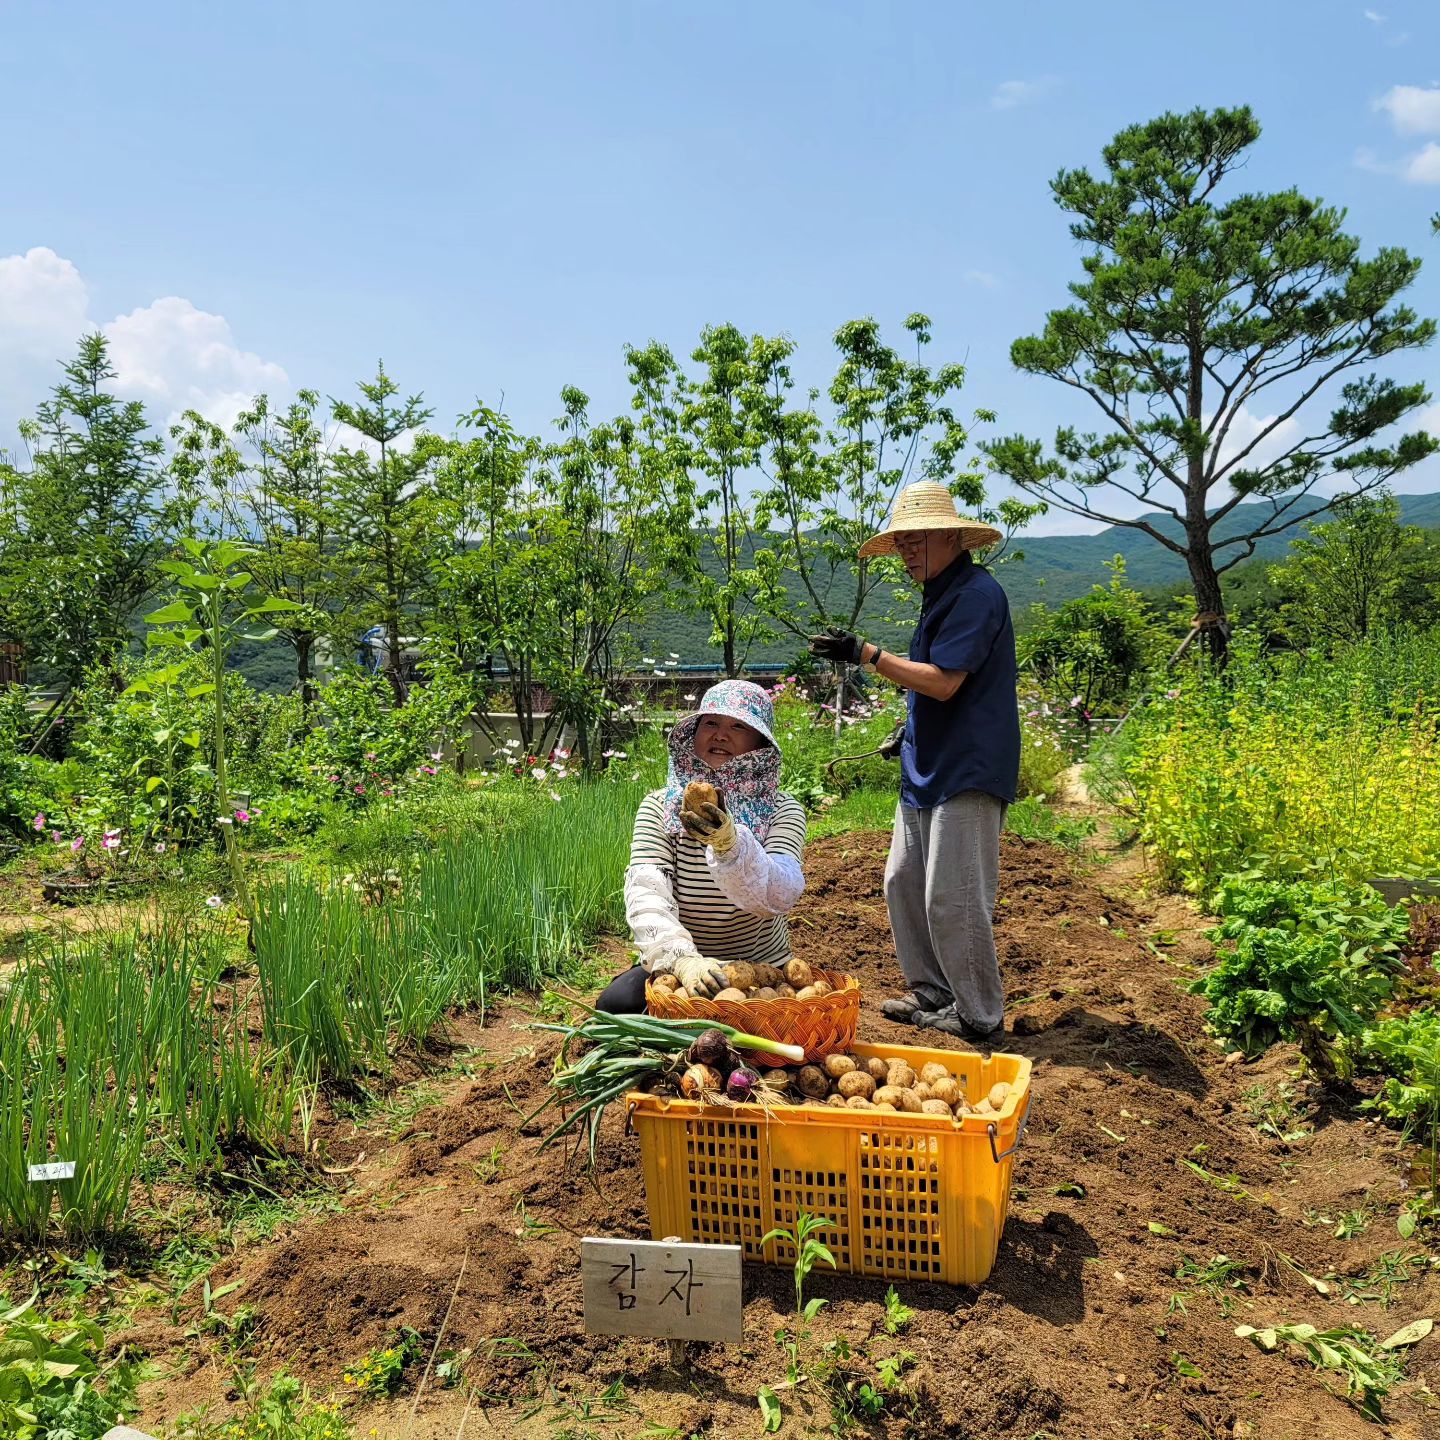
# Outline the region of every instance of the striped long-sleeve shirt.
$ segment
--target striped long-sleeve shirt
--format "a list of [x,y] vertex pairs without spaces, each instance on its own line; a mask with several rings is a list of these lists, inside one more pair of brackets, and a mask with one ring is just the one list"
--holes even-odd
[[663,827],[662,792],[653,792],[642,801],[636,815],[626,887],[627,916],[643,963],[649,971],[670,969],[679,955],[699,953],[719,960],[775,963],[789,955],[789,935],[785,917],[804,888],[800,866],[807,826],[804,808],[790,796],[779,795],[764,846],[745,825],[737,823],[735,847],[722,858],[687,835],[670,835]]

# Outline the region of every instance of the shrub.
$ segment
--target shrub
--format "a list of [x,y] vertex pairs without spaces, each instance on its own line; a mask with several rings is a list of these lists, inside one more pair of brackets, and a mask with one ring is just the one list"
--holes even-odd
[[45,1318],[36,1308],[33,1295],[30,1301],[0,1314],[0,1435],[22,1437],[61,1437],[65,1440],[97,1440],[133,1407],[137,1377],[135,1367],[127,1362],[107,1365],[102,1374],[99,1361],[103,1345],[101,1328],[88,1321]]
[[1390,1017],[1364,1032],[1360,1043],[1364,1060],[1386,1073],[1383,1090],[1366,1105],[1407,1126],[1428,1125],[1433,1129],[1440,1120],[1440,1011],[1421,1009],[1402,1017]]
[[1191,987],[1209,1001],[1208,1023],[1214,1031],[1252,1054],[1281,1039],[1298,1041],[1316,1063],[1328,1069],[1336,1063],[1335,1041],[1356,1039],[1393,992],[1398,949],[1409,931],[1405,911],[1391,911],[1370,888],[1263,881],[1252,875],[1226,877],[1215,896],[1215,906],[1227,919],[1208,933],[1213,941],[1226,944],[1214,969]]
[[43,813],[48,817],[57,808],[56,766],[48,761],[22,753],[28,746],[33,717],[28,708],[30,692],[18,684],[0,688],[0,834],[33,834],[34,816]]
[[1378,874],[1419,875],[1440,871],[1440,714],[1433,697],[1440,692],[1440,635],[1372,639],[1332,656],[1260,656],[1251,640],[1241,639],[1223,676],[1196,671],[1137,712],[1127,735],[1124,774],[1133,791],[1142,836],[1155,847],[1165,877],[1198,892],[1227,872],[1260,865],[1271,874],[1300,874],[1317,865],[1338,876],[1356,879]]

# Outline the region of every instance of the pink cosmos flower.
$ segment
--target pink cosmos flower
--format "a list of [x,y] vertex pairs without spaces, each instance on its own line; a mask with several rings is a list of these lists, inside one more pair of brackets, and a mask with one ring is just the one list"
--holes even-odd
[[246,809],[240,808],[235,811],[234,816],[235,820],[242,825],[250,823],[252,817],[250,812]]
[[43,812],[35,814],[33,821],[33,827],[36,832],[40,832],[45,829],[47,822],[46,817]]
[[430,776],[433,776],[438,773],[435,766],[426,764],[419,767],[420,773]]
[[366,793],[365,786],[357,783],[353,788],[356,795],[363,795]]
[[107,851],[118,849],[120,842],[120,832],[116,830],[107,830],[102,834],[101,844],[102,848]]
[[159,841],[154,844],[154,853],[159,854],[164,854],[167,848],[166,843],[162,841]]
[[85,839],[83,834],[74,838],[71,842],[70,846],[72,853],[80,851],[83,847],[85,843]]
[[330,774],[327,778],[328,781],[332,783],[340,783],[340,776],[336,774]]
[[51,841],[57,845],[61,843],[63,838],[61,833],[57,830],[51,830]]

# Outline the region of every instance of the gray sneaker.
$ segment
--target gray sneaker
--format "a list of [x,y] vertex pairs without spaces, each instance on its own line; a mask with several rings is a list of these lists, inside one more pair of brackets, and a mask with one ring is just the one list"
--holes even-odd
[[944,1008],[932,1011],[920,1010],[913,1016],[913,1023],[920,1028],[935,1029],[960,1039],[982,1051],[990,1051],[1003,1047],[1006,1037],[1003,1025],[990,1032],[983,1032],[968,1024],[959,1014],[956,1006],[952,1003]]
[[913,992],[908,992],[903,995],[885,1000],[881,1005],[881,1013],[887,1018],[900,1023],[914,1023],[918,1015],[924,1011],[926,1002]]

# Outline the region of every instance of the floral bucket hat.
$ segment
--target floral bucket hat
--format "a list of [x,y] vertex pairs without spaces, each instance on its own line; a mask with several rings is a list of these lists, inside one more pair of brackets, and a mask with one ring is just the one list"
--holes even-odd
[[[762,842],[768,832],[778,796],[781,756],[774,734],[774,712],[771,697],[763,687],[748,681],[728,679],[707,689],[697,710],[676,723],[669,737],[669,766],[662,804],[666,832],[677,836],[684,833],[678,817],[685,785],[700,779],[713,784],[724,794],[727,810],[738,823],[744,823]],[[713,769],[696,755],[693,743],[696,729],[704,715],[723,715],[745,724],[762,736],[766,744]]]

